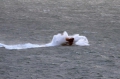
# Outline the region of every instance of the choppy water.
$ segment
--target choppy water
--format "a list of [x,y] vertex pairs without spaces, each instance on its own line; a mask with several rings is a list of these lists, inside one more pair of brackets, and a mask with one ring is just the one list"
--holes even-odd
[[[3,79],[119,79],[120,77],[120,20],[120,0],[63,0],[0,0],[0,78]],[[33,48],[50,42],[53,35],[63,32],[65,30],[72,35],[77,33],[88,38],[90,46],[60,46],[40,48]],[[32,49],[18,50],[6,50],[5,48],[17,49],[30,48]]]

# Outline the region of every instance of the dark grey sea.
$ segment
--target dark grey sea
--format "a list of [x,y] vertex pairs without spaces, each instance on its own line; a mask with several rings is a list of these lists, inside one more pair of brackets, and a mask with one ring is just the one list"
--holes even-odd
[[35,48],[19,50],[8,50],[3,47],[0,48],[0,79],[120,79],[120,0],[0,0],[0,43],[9,44],[22,44],[27,43],[42,44],[50,42],[54,34],[61,33],[66,30],[70,34],[74,34],[78,33],[78,34],[86,36],[89,40],[90,46],[65,46],[51,47]]

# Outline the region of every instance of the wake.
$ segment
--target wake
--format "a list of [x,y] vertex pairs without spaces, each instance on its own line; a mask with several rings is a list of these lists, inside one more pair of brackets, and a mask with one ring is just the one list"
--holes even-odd
[[4,44],[0,43],[0,47],[3,47],[10,50],[15,49],[19,49],[17,50],[21,49],[36,48],[43,47],[58,46],[67,46],[65,45],[69,46],[73,45],[82,46],[89,46],[89,43],[87,37],[83,36],[78,35],[80,34],[68,35],[69,34],[65,31],[64,30],[63,34],[59,33],[53,36],[53,38],[51,42],[46,44],[41,45],[37,44],[27,43],[23,44],[9,45]]

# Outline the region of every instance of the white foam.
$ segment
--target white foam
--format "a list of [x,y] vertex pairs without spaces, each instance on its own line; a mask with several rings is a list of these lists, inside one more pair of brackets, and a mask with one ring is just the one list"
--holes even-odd
[[22,49],[33,48],[44,47],[44,45],[33,44],[29,43],[21,44],[11,45],[1,44],[0,42],[0,47],[5,47],[7,49]]
[[55,46],[59,46],[64,43],[66,42],[66,38],[72,37],[73,39],[74,37],[74,42],[73,43],[74,45],[83,46],[89,46],[89,43],[87,37],[83,36],[80,36],[79,34],[71,35],[70,37],[66,31],[64,32],[62,33],[64,34],[60,34],[60,33],[56,35],[54,35],[52,41],[49,43],[42,45],[29,43],[21,44],[12,45],[8,45],[0,43],[0,47],[5,47],[7,49],[11,49],[9,50],[16,49],[25,49],[32,48],[45,47]]

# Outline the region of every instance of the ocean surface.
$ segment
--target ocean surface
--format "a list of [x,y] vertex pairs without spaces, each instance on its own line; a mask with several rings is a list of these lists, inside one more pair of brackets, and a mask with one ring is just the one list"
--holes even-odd
[[[0,0],[0,79],[120,79],[120,0],[64,0]],[[55,34],[62,33],[66,30],[70,35],[75,34],[79,34],[88,38],[90,46],[66,46],[44,47],[39,47],[39,46],[50,42]],[[20,47],[33,46],[33,48],[17,50],[15,49],[10,50],[6,49],[8,47],[12,45]]]

